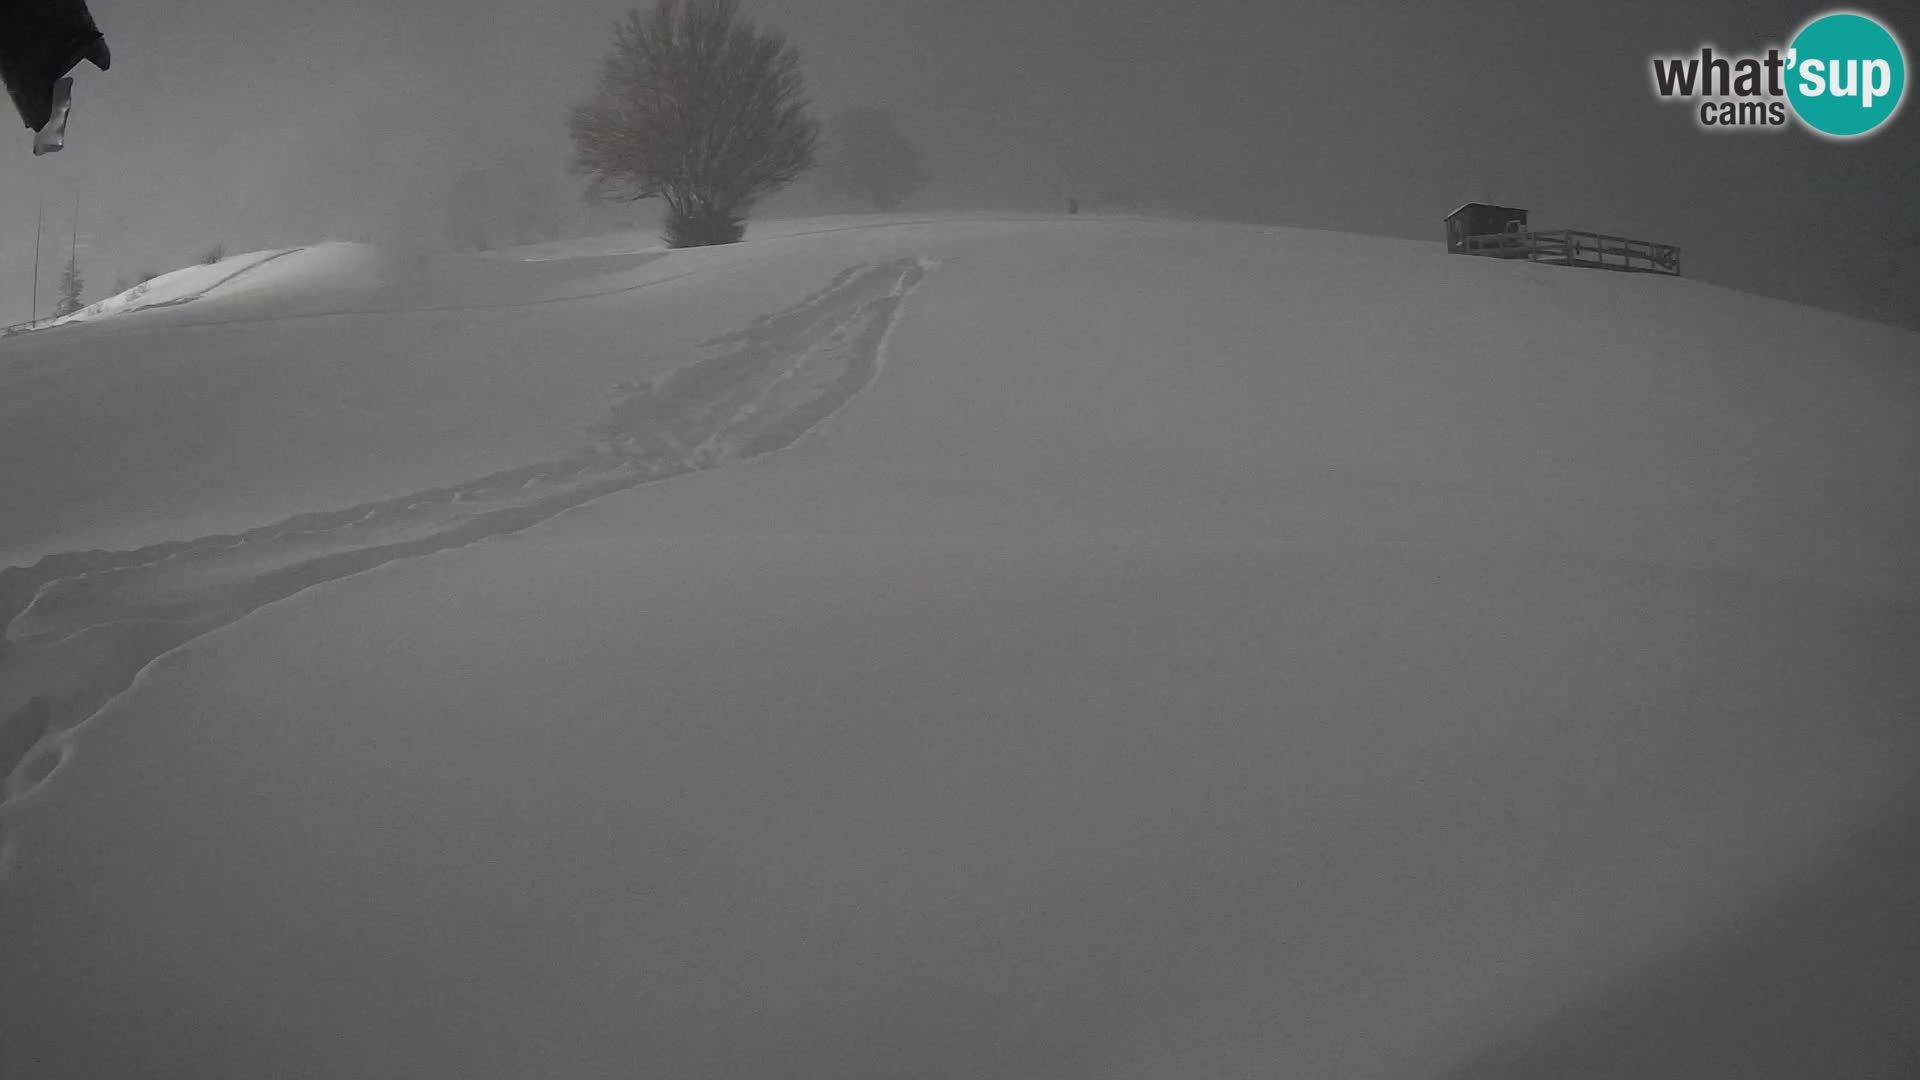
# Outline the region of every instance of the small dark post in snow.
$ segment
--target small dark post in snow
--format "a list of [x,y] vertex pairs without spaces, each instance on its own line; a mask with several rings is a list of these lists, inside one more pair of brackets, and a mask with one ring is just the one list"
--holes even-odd
[[36,245],[33,263],[32,309],[30,315],[30,326],[37,326],[37,292],[39,276],[39,263],[44,217],[44,186],[37,197],[36,212]]

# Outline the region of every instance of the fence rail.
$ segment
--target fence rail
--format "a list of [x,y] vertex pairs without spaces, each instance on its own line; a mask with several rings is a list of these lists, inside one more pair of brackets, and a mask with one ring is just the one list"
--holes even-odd
[[1629,238],[1574,230],[1550,230],[1474,235],[1465,239],[1465,254],[1492,258],[1519,259],[1560,265],[1680,276],[1680,249],[1676,246]]

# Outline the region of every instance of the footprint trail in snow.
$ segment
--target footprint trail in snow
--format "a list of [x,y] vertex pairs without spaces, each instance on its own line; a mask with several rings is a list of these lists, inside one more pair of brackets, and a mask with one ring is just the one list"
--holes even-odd
[[138,550],[67,552],[0,572],[0,814],[45,782],[63,760],[76,728],[129,686],[158,657],[263,606],[309,588],[390,563],[525,529],[584,503],[649,482],[771,453],[795,442],[870,383],[883,361],[882,349],[907,294],[922,281],[932,264],[906,259],[849,268],[800,303],[705,344],[709,354],[646,384],[623,384],[611,411],[589,430],[590,444],[565,457],[368,504],[298,516],[247,532],[156,544]]

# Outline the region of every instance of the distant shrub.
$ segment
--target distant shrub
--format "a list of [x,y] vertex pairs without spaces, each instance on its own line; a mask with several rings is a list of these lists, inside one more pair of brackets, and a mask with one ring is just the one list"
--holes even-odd
[[158,277],[159,273],[157,271],[143,270],[137,276],[139,284],[144,284]]
[[224,244],[215,244],[200,256],[200,263],[210,265],[220,262],[226,257],[226,249]]

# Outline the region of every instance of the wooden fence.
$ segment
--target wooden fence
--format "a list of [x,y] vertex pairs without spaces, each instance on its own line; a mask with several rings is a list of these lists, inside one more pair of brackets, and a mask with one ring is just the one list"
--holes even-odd
[[1520,231],[1469,236],[1465,240],[1466,254],[1484,257],[1518,259],[1568,266],[1680,276],[1680,249],[1672,245],[1574,230],[1548,231]]

